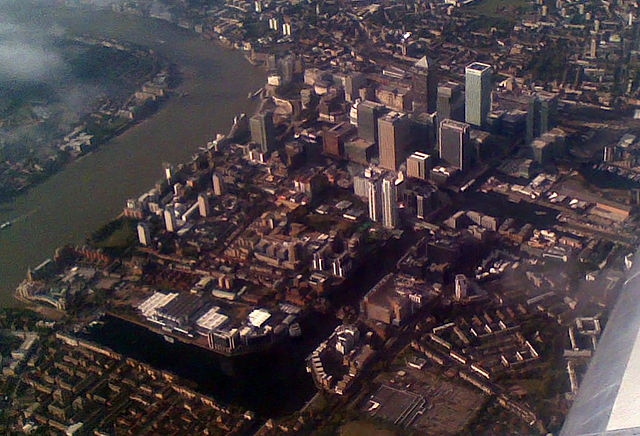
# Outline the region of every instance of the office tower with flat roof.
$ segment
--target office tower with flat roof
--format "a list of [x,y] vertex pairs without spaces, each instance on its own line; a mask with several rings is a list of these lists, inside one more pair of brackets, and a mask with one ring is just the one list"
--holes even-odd
[[416,179],[410,179],[404,182],[405,186],[398,194],[404,204],[405,210],[409,215],[412,215],[420,219],[424,219],[432,209],[432,199],[436,188],[427,182]]
[[422,152],[416,151],[407,159],[407,176],[423,180],[426,180],[431,167],[432,160],[430,155]]
[[224,183],[223,179],[222,179],[221,175],[216,172],[214,172],[212,176],[212,184],[214,195],[219,196],[223,194],[225,190]]
[[395,177],[385,177],[382,181],[382,223],[385,228],[396,228],[398,224],[397,188],[395,181]]
[[447,82],[438,86],[437,99],[437,114],[438,120],[451,119],[459,121],[463,121],[465,116],[464,109],[464,93],[462,85],[452,82]]
[[467,66],[465,70],[465,122],[476,127],[481,127],[485,125],[487,117],[491,109],[491,98],[493,74],[493,70],[490,65],[478,62],[474,62]]
[[198,194],[198,199],[197,201],[198,205],[199,213],[201,217],[208,217],[209,215],[209,201],[207,195],[203,193]]
[[526,139],[527,143],[531,143],[536,138],[547,132],[555,126],[557,113],[557,107],[558,95],[554,93],[544,91],[540,91],[530,97],[528,103],[526,125]]
[[453,120],[447,119],[440,122],[439,143],[439,149],[440,159],[448,165],[463,171],[467,170],[470,166],[472,157],[471,149],[470,130],[469,124]]
[[437,101],[438,75],[437,66],[434,61],[425,56],[414,64],[412,71],[412,88],[414,99],[414,110],[425,111],[431,113],[436,111]]
[[166,179],[168,183],[172,183],[175,171],[174,167],[172,164],[164,162],[163,165],[165,176]]
[[399,166],[406,159],[406,155],[411,143],[410,126],[410,122],[406,114],[398,112],[391,112],[378,119],[379,163],[381,167],[393,171],[397,171]]
[[259,113],[251,117],[250,122],[250,126],[251,140],[256,143],[259,144],[263,153],[267,153],[273,150],[276,144],[275,131],[273,120],[273,114],[270,110],[262,113]]
[[358,136],[368,142],[374,143],[378,143],[378,120],[383,114],[385,110],[385,106],[379,103],[370,101],[364,101],[358,105],[357,123],[358,121]]
[[139,242],[142,245],[146,246],[150,244],[151,240],[150,230],[148,224],[145,222],[140,222],[137,226],[137,230]]
[[455,277],[455,300],[460,301],[466,299],[468,294],[469,284],[467,277],[463,274],[457,274]]
[[380,180],[377,178],[371,178],[367,179],[368,185],[368,199],[369,217],[372,221],[377,222],[382,219],[382,189]]
[[345,96],[345,100],[349,102],[355,102],[356,99],[359,98],[359,89],[366,85],[366,77],[361,73],[357,72],[353,72],[346,75],[344,79]]
[[175,218],[174,208],[168,205],[165,209],[163,214],[164,218],[166,231],[171,232],[175,232],[177,229],[176,216]]
[[356,135],[356,128],[349,123],[345,121],[327,130],[323,134],[323,149],[324,153],[332,155],[336,157],[344,157],[344,144],[350,139]]

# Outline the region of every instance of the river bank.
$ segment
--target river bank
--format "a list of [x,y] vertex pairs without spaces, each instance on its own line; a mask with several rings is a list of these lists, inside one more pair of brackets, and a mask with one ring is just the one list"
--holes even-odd
[[19,197],[4,205],[0,211],[0,222],[13,221],[13,225],[0,232],[0,306],[17,304],[11,295],[17,284],[23,279],[28,267],[32,267],[53,254],[56,247],[69,243],[82,243],[86,235],[118,214],[128,197],[136,197],[161,176],[162,162],[184,162],[195,151],[218,133],[228,131],[235,114],[252,112],[255,103],[246,99],[248,93],[263,85],[266,73],[249,65],[240,53],[231,51],[197,37],[193,33],[156,20],[121,15],[108,11],[85,11],[52,7],[14,11],[18,19],[39,22],[56,23],[77,34],[90,34],[94,37],[121,40],[152,49],[181,67],[185,73],[177,90],[183,97],[170,99],[152,116],[135,125],[94,152],[70,164],[64,169]]
[[51,77],[29,78],[28,74],[11,76],[6,74],[0,75],[0,104],[4,107],[0,121],[3,126],[0,141],[0,203],[22,194],[35,185],[42,182],[72,161],[90,152],[135,123],[153,113],[164,98],[168,96],[170,85],[177,81],[176,72],[170,63],[153,52],[134,45],[113,40],[90,38],[67,34],[52,36],[51,49],[60,66],[51,70]]

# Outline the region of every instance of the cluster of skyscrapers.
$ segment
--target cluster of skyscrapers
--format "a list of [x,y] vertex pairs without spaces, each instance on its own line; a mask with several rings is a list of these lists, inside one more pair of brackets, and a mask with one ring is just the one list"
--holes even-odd
[[[491,109],[491,98],[493,82],[493,70],[490,65],[478,62],[474,62],[467,67],[465,86],[450,81],[438,85],[437,68],[425,57],[416,63],[412,72],[413,107],[415,113],[429,113],[432,132],[436,134],[439,157],[444,165],[463,171],[471,167],[473,152],[470,139],[470,127],[485,128]],[[363,101],[357,107],[357,136],[367,143],[377,144],[379,166],[384,169],[397,172],[413,149],[420,149],[430,141],[415,134],[420,130],[415,128],[416,120],[399,111],[389,111],[384,104],[370,101]],[[324,149],[331,154],[337,154],[337,148],[328,151],[326,144]]]

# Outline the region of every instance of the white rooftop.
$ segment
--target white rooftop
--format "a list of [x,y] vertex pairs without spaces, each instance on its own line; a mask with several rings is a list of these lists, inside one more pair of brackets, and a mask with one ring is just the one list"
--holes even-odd
[[196,325],[206,330],[215,330],[227,321],[229,317],[226,315],[219,312],[218,311],[220,308],[216,306],[207,311],[207,312],[196,321]]
[[261,328],[264,323],[272,316],[266,309],[256,309],[248,315],[249,321],[254,327]]
[[156,311],[164,306],[176,297],[178,296],[178,293],[170,293],[166,294],[161,292],[155,292],[152,296],[148,298],[137,307],[142,313],[143,316],[148,318],[155,315]]

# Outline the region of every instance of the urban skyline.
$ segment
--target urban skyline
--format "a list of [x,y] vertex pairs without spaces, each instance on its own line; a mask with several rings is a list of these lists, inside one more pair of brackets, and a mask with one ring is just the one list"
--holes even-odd
[[[633,372],[637,309],[624,296],[634,293],[640,205],[640,134],[636,7],[631,3],[503,2],[354,3],[261,1],[196,2],[91,0],[29,7],[52,14],[132,19],[161,47],[176,42],[159,38],[157,24],[178,29],[186,47],[203,43],[240,51],[262,75],[259,89],[245,83],[253,110],[234,115],[230,130],[210,135],[184,161],[156,164],[157,180],[121,202],[122,212],[79,242],[70,241],[31,266],[14,294],[25,308],[0,311],[1,366],[0,433],[18,433],[308,435],[333,434],[450,435],[581,434],[635,431]],[[141,85],[123,105],[107,104],[88,112],[63,140],[51,139],[60,159],[82,159],[97,149],[112,147],[125,131],[143,132],[156,117],[169,117],[178,105],[195,114],[207,105],[230,105],[225,92],[240,84],[231,79],[219,84],[220,100],[203,102],[196,90],[208,70],[183,66],[150,48],[113,38],[96,38],[70,30],[59,38],[119,52],[132,63],[152,60],[151,71],[139,70]],[[10,186],[28,186],[44,155],[35,150],[28,160],[8,154],[0,169]],[[606,414],[586,423],[603,366],[610,367]],[[2,223],[0,237],[32,219],[26,214]],[[21,106],[42,118],[35,96]],[[98,205],[102,192],[78,177]],[[618,336],[623,339],[619,356],[610,355]],[[133,166],[124,155],[111,166]],[[196,83],[186,92],[181,81]]]

